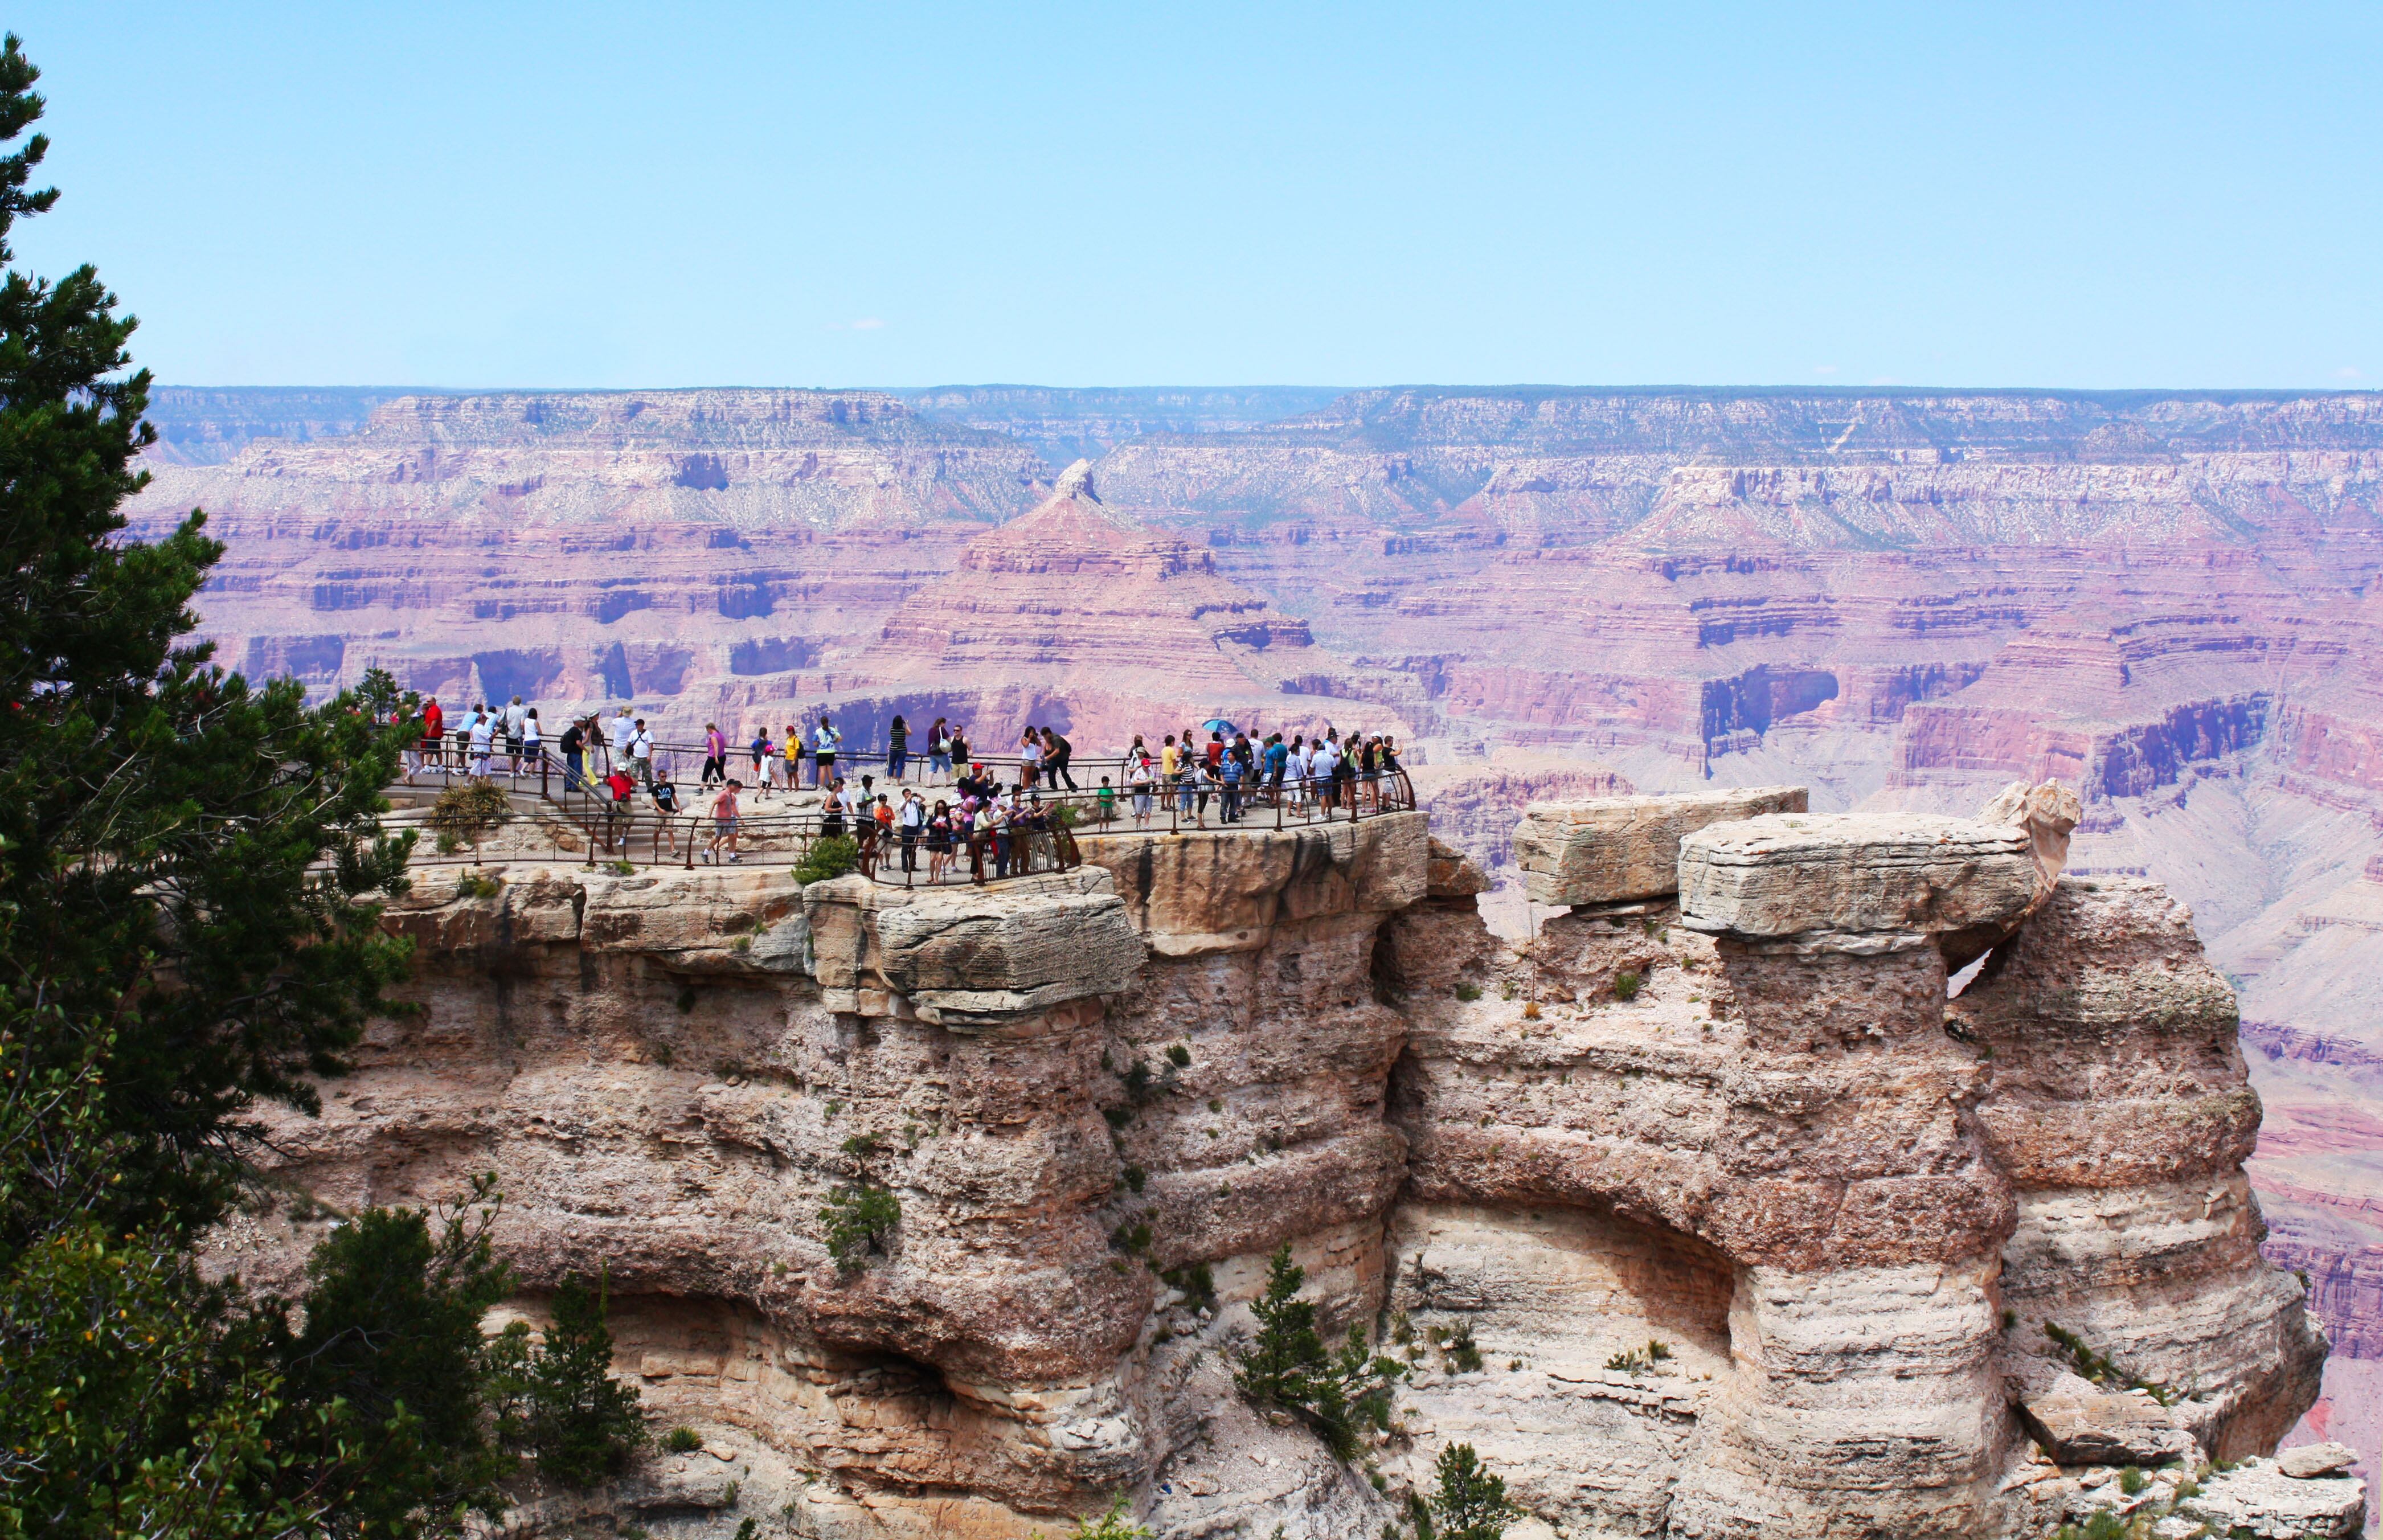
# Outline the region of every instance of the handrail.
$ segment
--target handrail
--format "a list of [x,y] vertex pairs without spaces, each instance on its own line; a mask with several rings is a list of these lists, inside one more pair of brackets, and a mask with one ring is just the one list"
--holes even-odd
[[[1040,872],[1069,870],[1081,863],[1080,832],[1112,837],[1255,828],[1293,829],[1414,810],[1418,802],[1404,770],[1278,781],[1266,776],[1245,787],[1214,781],[1163,785],[1154,778],[1144,794],[1116,788],[1105,802],[1097,789],[1036,794],[1025,804],[1032,821],[991,832],[972,831],[941,844],[924,832],[907,841],[867,818],[849,820],[819,808],[776,814],[740,812],[735,825],[735,865],[799,865],[820,839],[840,833],[858,841],[861,873],[877,881],[902,886],[981,884]],[[540,767],[536,797],[581,835],[589,868],[601,856],[629,865],[696,867],[698,842],[719,845],[708,809],[688,809],[669,815],[615,802],[586,783],[573,784],[549,763]]]

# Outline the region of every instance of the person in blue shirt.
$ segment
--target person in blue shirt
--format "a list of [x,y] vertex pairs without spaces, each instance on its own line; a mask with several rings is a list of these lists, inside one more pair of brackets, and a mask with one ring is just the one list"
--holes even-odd
[[1216,768],[1222,785],[1220,822],[1240,821],[1244,770],[1241,757],[1227,752]]
[[1272,797],[1278,803],[1289,760],[1290,753],[1278,732],[1268,736],[1264,753],[1264,760],[1266,782]]

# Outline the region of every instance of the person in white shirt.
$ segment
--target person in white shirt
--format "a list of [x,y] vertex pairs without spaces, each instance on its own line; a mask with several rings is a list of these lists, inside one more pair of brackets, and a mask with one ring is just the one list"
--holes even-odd
[[841,741],[841,733],[833,727],[828,715],[821,713],[814,735],[814,786],[829,785],[834,779],[834,767]]
[[521,696],[515,694],[500,714],[511,771],[517,774],[521,769],[524,747],[524,730],[527,710]]
[[902,870],[907,873],[915,872],[917,844],[928,820],[928,807],[917,788],[905,787],[903,803],[896,816]]
[[611,721],[605,723],[603,735],[607,755],[607,770],[616,764],[626,765],[629,740],[635,730],[630,707],[623,706]]
[[496,719],[483,708],[476,712],[467,729],[470,758],[470,774],[475,779],[484,779],[489,774],[489,762],[496,728]]
[[1315,789],[1323,804],[1328,807],[1337,805],[1335,778],[1340,758],[1336,745],[1328,739],[1315,744],[1310,759],[1310,774]]
[[535,769],[540,764],[543,751],[541,725],[536,708],[530,708],[525,712],[519,734],[519,760]]
[[652,786],[652,761],[654,740],[643,719],[636,719],[631,728],[626,747],[632,779],[641,785]]

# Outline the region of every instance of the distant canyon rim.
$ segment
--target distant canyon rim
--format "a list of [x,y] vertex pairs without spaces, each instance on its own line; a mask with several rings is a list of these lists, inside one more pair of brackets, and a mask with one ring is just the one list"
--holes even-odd
[[1533,799],[1799,783],[1816,810],[1970,813],[2008,781],[2060,781],[2083,800],[2069,874],[2156,881],[2187,903],[2207,957],[2233,986],[2264,1122],[2249,1171],[2270,1228],[2266,1255],[2305,1274],[2332,1347],[2321,1398],[2292,1439],[2340,1438],[2372,1481],[2383,1421],[2383,396],[2364,392],[1759,389],[953,388],[905,391],[753,389],[488,393],[167,388],[154,396],[153,483],[132,507],[135,533],[151,536],[196,505],[228,548],[201,603],[227,664],[335,688],[377,665],[451,704],[519,695],[554,710],[631,704],[679,739],[833,711],[855,743],[946,714],[1000,750],[1031,721],[1059,726],[1097,774],[1124,743],[1221,714],[1267,730],[1389,729],[1405,743],[1437,835],[1466,850],[1500,886],[1487,906],[1525,925],[1510,838]]

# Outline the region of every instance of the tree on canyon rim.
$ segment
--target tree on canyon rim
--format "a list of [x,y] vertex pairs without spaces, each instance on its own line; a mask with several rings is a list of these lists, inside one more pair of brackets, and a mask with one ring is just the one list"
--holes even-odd
[[154,544],[128,540],[118,505],[143,484],[147,372],[126,373],[133,323],[87,265],[51,283],[16,271],[6,240],[17,219],[49,210],[57,192],[30,190],[47,142],[25,132],[42,113],[36,72],[11,34],[0,51],[0,1535],[395,1535],[460,1532],[466,1512],[500,1510],[494,1482],[505,1467],[484,1431],[479,1316],[506,1286],[478,1228],[451,1214],[368,1212],[316,1253],[302,1311],[202,1279],[191,1249],[252,1181],[243,1111],[264,1097],[315,1110],[308,1077],[334,1074],[405,965],[405,948],[379,932],[375,899],[401,891],[410,843],[387,839],[376,821],[398,745],[352,696],[310,710],[296,682],[250,683],[214,665],[189,606],[220,552],[196,512]]

